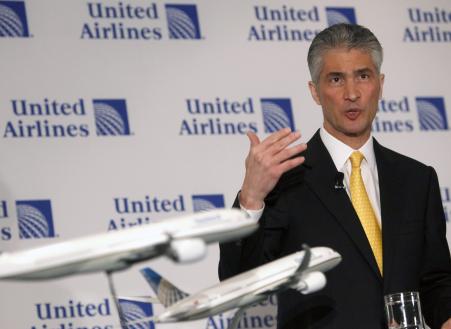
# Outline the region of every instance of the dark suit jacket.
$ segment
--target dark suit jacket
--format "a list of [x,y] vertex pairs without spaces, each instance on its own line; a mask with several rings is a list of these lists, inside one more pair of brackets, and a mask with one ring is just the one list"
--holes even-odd
[[385,294],[406,291],[420,291],[422,304],[427,323],[434,329],[439,328],[443,322],[451,316],[451,262],[446,236],[446,226],[437,177],[433,169],[381,146],[374,140],[374,150],[378,168],[382,223],[384,276],[380,275],[373,255],[363,229],[345,189],[334,189],[337,171],[329,154],[317,132],[309,142],[304,164],[283,175],[274,189],[265,200],[266,206],[256,233],[238,243],[234,242],[220,245],[219,277],[223,279],[301,249],[303,243],[313,246],[329,246],[342,255],[342,263],[326,274],[328,281],[324,290],[305,296],[291,289],[278,295],[278,328],[386,329],[383,300]]

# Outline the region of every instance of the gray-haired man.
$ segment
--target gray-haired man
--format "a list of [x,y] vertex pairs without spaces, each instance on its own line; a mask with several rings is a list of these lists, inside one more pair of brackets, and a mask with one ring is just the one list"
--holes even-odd
[[[309,49],[308,62],[312,80],[309,85],[313,100],[322,107],[324,120],[321,128],[307,144],[290,145],[301,137],[299,133],[283,129],[260,141],[254,133],[248,133],[251,146],[246,162],[246,172],[243,184],[235,205],[247,210],[254,216],[260,217],[260,228],[257,233],[239,243],[221,244],[220,279],[225,278],[300,249],[304,243],[314,246],[330,246],[343,256],[342,264],[328,273],[328,284],[324,289],[311,295],[304,296],[292,289],[279,295],[278,328],[352,328],[379,329],[386,328],[384,321],[383,296],[388,293],[407,291],[420,291],[426,322],[434,329],[451,328],[451,263],[445,232],[445,221],[436,173],[432,168],[383,147],[371,135],[371,125],[376,113],[385,77],[380,72],[382,60],[382,47],[371,31],[359,25],[340,24],[325,29],[315,37]],[[334,187],[342,176],[344,189]]]

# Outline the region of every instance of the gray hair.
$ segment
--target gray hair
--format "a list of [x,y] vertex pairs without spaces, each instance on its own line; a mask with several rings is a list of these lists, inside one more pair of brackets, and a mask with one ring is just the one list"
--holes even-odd
[[354,49],[362,50],[370,53],[377,70],[379,74],[383,58],[383,52],[382,47],[375,35],[367,28],[359,25],[341,23],[328,27],[315,36],[309,48],[307,59],[312,81],[316,84],[318,82],[323,63],[322,64],[324,54],[327,50],[339,48]]

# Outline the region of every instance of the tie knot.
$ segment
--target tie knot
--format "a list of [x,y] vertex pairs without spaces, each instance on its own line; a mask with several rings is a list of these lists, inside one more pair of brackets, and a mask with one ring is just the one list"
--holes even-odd
[[353,168],[359,168],[364,157],[362,153],[358,151],[354,151],[349,158],[350,158],[351,164]]

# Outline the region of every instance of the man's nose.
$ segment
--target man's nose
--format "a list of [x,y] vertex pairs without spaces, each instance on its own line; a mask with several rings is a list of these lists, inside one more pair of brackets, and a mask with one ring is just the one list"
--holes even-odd
[[355,81],[349,80],[351,81],[346,81],[345,86],[344,98],[347,100],[351,101],[355,101],[360,98],[360,92],[358,87]]

